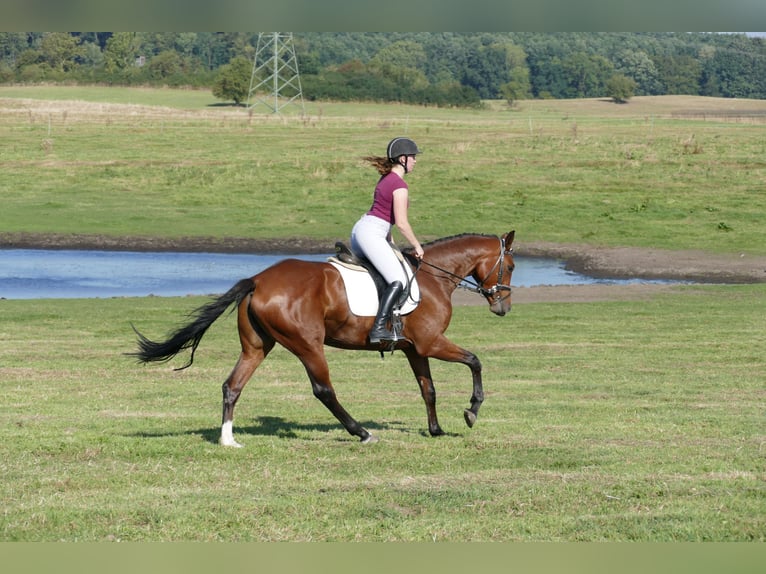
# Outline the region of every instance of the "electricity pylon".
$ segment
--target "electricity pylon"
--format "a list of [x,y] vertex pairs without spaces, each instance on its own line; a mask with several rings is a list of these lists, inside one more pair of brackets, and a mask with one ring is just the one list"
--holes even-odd
[[278,113],[288,105],[300,105],[302,113],[305,113],[298,67],[293,44],[293,33],[259,33],[253,65],[248,98],[248,108],[253,108],[261,104],[270,109],[272,113]]

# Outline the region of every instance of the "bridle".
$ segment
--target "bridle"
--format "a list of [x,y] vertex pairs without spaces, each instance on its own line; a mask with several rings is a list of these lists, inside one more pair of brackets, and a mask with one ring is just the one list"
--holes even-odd
[[[487,298],[493,297],[496,301],[500,299],[500,292],[507,291],[509,297],[512,290],[510,285],[502,285],[505,268],[503,264],[503,260],[506,255],[513,255],[513,248],[506,246],[504,237],[500,237],[500,252],[497,261],[487,274],[484,279],[477,283],[471,278],[465,278],[451,272],[424,260],[419,261],[457,280],[454,286],[468,291],[479,294]],[[483,286],[489,277],[494,273],[497,268],[497,279],[495,285],[489,288]],[[466,286],[465,281],[471,282]]]

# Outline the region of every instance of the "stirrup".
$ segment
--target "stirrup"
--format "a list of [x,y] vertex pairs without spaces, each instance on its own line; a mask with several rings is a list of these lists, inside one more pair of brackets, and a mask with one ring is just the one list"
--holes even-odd
[[381,343],[383,342],[390,343],[392,347],[399,341],[405,339],[405,337],[401,336],[402,330],[402,321],[399,309],[395,309],[392,313],[391,320],[391,329],[386,328],[378,333],[374,333],[379,336],[373,340],[373,328],[368,337],[371,344]]
[[377,333],[373,334],[372,331],[369,335],[369,340],[371,344],[384,343],[396,343],[404,338],[400,336],[394,331],[386,329],[385,332]]

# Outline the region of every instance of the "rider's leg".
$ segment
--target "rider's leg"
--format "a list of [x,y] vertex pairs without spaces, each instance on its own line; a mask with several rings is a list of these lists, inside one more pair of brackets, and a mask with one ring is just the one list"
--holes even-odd
[[394,252],[392,246],[388,240],[390,229],[390,224],[374,216],[365,215],[361,218],[353,228],[351,236],[351,247],[354,252],[367,258],[384,277],[388,285],[380,300],[379,310],[370,333],[370,343],[376,343],[382,340],[395,340],[395,335],[385,326],[392,310],[408,281],[407,275],[401,262]]
[[400,281],[394,281],[388,285],[381,299],[377,315],[369,335],[369,339],[371,343],[376,343],[382,340],[389,341],[394,341],[398,339],[395,333],[387,328],[387,323],[391,315],[394,306],[402,292],[403,286]]

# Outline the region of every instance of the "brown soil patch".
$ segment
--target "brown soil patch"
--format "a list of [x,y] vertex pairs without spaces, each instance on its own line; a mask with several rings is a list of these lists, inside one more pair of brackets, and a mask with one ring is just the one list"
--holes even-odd
[[[546,302],[563,302],[567,303],[648,299],[656,295],[669,292],[680,288],[678,284],[636,283],[637,284],[619,285],[603,284],[555,286],[514,287],[512,295],[513,305]],[[452,300],[453,306],[486,305],[486,301],[479,295],[460,290],[453,294]]]
[[[677,251],[629,247],[611,248],[538,242],[526,244],[514,244],[515,251],[519,256],[556,258],[565,260],[571,270],[596,277],[682,280],[704,283],[755,283],[766,282],[766,256],[746,254],[712,254],[699,251]],[[99,235],[34,234],[29,233],[0,233],[0,248],[81,249],[136,251],[176,251],[197,252],[293,254],[310,253],[330,253],[334,251],[334,240],[319,240],[306,238],[270,239],[192,237],[168,238],[138,237],[114,237]],[[639,283],[624,285],[607,285],[545,286],[513,289],[513,304],[539,302],[575,302],[640,299],[681,288],[677,285]],[[486,304],[480,296],[458,290],[452,300],[457,305]]]

